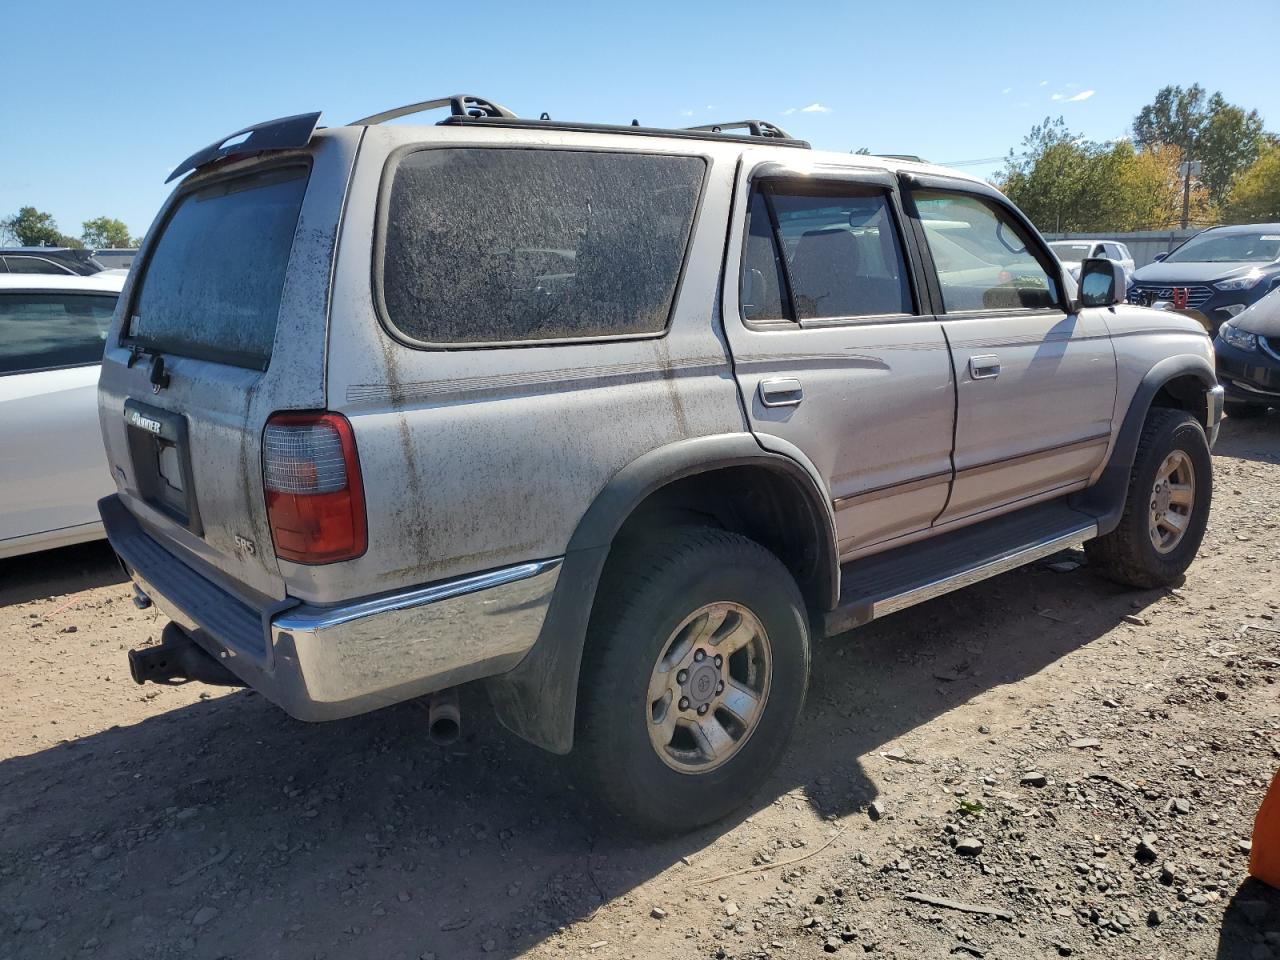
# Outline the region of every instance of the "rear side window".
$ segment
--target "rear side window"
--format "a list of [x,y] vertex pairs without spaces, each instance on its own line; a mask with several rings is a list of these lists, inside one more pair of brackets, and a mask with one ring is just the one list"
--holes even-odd
[[654,334],[666,328],[705,171],[705,161],[692,157],[554,150],[484,149],[430,149],[406,154],[397,165],[382,215],[379,296],[387,321],[407,338],[427,345],[482,344]]
[[28,256],[5,256],[5,261],[9,272],[25,274],[60,275],[73,275],[73,271],[44,258]]
[[135,294],[126,331],[127,340],[164,352],[207,359],[257,369],[266,369],[274,340],[282,290],[308,174],[306,167],[287,167],[218,182],[182,196],[165,224],[143,269],[139,291]]
[[914,310],[905,261],[887,197],[882,193],[820,193],[811,187],[792,193],[783,185],[766,184],[751,197],[741,296],[745,319],[788,319],[847,318],[912,314]]
[[0,375],[52,368],[93,364],[101,361],[106,336],[116,304],[115,296],[59,293],[0,293]]

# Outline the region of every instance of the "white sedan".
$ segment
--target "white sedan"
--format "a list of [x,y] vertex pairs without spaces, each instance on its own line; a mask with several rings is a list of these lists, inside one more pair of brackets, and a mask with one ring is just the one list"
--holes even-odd
[[64,276],[29,274],[0,275],[0,558],[94,539],[104,536],[96,501],[115,491],[105,457],[98,420],[96,390],[106,335],[125,277],[121,275]]

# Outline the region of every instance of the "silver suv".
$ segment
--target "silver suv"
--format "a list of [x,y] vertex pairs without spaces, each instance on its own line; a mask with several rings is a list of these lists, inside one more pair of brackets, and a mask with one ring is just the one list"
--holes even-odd
[[[100,503],[110,541],[135,581],[140,606],[154,601],[172,620],[158,646],[130,653],[134,679],[248,684],[301,720],[332,720],[429,694],[438,736],[457,734],[456,686],[481,680],[503,725],[550,752],[579,754],[579,766],[612,810],[645,828],[674,831],[713,821],[744,801],[780,758],[805,700],[813,641],[1082,542],[1095,566],[1124,584],[1172,584],[1190,564],[1206,527],[1212,482],[1209,450],[1223,406],[1209,339],[1193,319],[1124,304],[1119,265],[1088,259],[1077,288],[1027,219],[991,186],[946,169],[899,159],[820,153],[764,122],[685,130],[525,120],[483,99],[457,96],[322,129],[315,113],[252,126],[196,154],[173,173],[183,178],[146,237],[109,334],[100,386],[101,424],[119,492]],[[386,125],[382,121],[441,106],[450,114],[437,125]]]

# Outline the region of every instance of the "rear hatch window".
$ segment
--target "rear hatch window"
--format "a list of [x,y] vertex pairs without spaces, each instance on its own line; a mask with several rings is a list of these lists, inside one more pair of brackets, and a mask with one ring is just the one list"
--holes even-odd
[[125,342],[164,352],[255,369],[267,369],[274,340],[283,285],[309,172],[306,166],[289,166],[219,181],[189,192],[177,202],[145,264],[125,330]]
[[666,329],[705,172],[705,161],[696,157],[542,149],[445,149],[411,151],[398,162],[384,206],[378,241],[380,307],[391,326],[407,340],[425,345],[486,344],[656,334]]

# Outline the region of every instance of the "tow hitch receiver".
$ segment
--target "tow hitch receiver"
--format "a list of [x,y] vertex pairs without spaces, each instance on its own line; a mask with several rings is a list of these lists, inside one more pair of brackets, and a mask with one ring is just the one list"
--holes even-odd
[[176,685],[194,681],[223,686],[245,686],[244,682],[200,647],[177,624],[169,623],[163,630],[160,645],[129,651],[128,656],[131,676],[138,685],[150,682],[168,685]]

